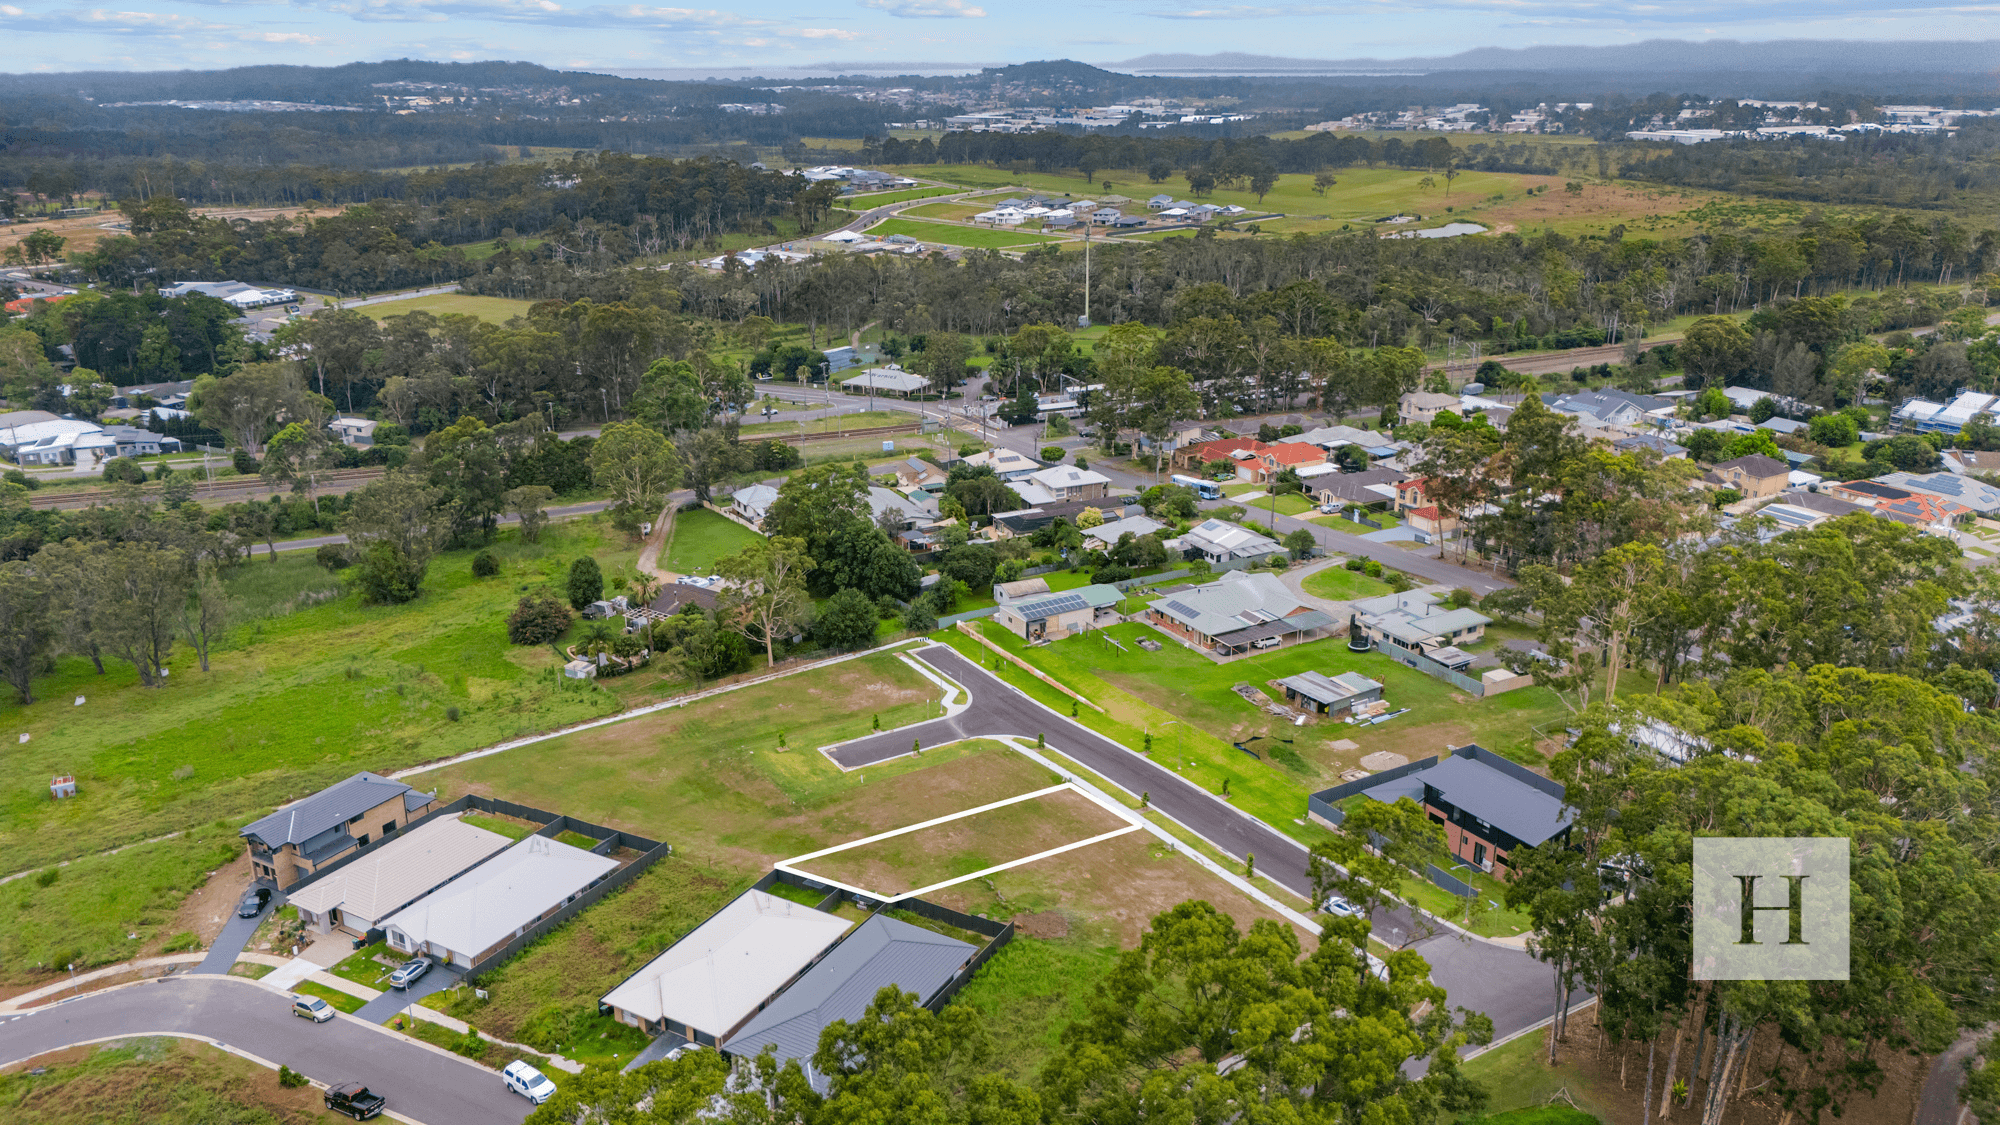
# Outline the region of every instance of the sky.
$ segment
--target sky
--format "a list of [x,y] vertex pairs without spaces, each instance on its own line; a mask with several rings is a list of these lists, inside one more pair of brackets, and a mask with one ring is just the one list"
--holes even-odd
[[1829,0],[1439,0],[1431,3],[1192,0],[768,0],[732,8],[686,8],[579,0],[114,0],[107,6],[51,0],[0,0],[0,33],[9,43],[0,71],[212,69],[263,63],[320,65],[385,59],[522,60],[561,69],[704,68],[790,69],[836,62],[861,67],[988,65],[1062,57],[1101,64],[1153,53],[1246,52],[1304,58],[1391,58],[1445,55],[1477,46],[1605,45],[1661,38],[1767,40],[1778,38],[1976,40],[2000,38],[2000,3],[1977,0],[1951,6]]

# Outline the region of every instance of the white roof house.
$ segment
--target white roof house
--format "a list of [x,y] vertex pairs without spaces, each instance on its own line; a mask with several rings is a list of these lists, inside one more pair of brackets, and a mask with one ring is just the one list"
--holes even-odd
[[756,484],[738,490],[730,496],[731,509],[739,516],[760,527],[770,508],[779,497],[778,488],[762,484]]
[[870,390],[883,393],[906,394],[922,390],[928,385],[928,379],[921,375],[894,367],[884,367],[868,370],[841,383],[842,389],[850,392]]
[[1084,531],[1084,543],[1087,548],[1094,543],[1101,544],[1100,550],[1116,545],[1121,536],[1128,532],[1140,537],[1167,530],[1166,526],[1143,515],[1135,515],[1108,522]]
[[1011,480],[1030,476],[1041,469],[1040,463],[1025,455],[1010,449],[997,449],[967,456],[963,460],[966,465],[976,468],[981,467],[992,468],[997,476],[1004,480]]
[[426,823],[376,847],[349,864],[290,894],[287,900],[317,932],[327,933],[334,925],[363,934],[391,914],[456,877],[472,866],[509,846],[510,840],[504,835],[464,823],[455,813]]
[[1184,534],[1179,541],[1184,549],[1196,549],[1214,562],[1238,558],[1262,558],[1285,549],[1276,541],[1240,526],[1217,519],[1209,519]]
[[726,1037],[783,985],[810,965],[851,926],[846,919],[753,889],[738,897],[608,993],[602,1000],[622,1023],[663,1031],[672,1030],[710,1042]]
[[839,230],[821,237],[821,241],[843,244],[858,242],[864,240],[866,236],[852,230]]
[[1029,479],[1046,490],[1057,499],[1089,499],[1105,496],[1111,482],[1109,477],[1091,470],[1059,465],[1037,471],[1029,475]]
[[403,952],[424,953],[465,968],[520,934],[619,867],[618,861],[541,836],[529,836],[465,874],[393,914],[381,923],[391,947]]

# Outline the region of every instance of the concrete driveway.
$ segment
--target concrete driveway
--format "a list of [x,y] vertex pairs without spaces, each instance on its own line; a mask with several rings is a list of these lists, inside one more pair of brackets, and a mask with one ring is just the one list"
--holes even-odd
[[408,1006],[417,1003],[426,997],[450,988],[461,981],[460,975],[443,966],[435,964],[412,988],[400,990],[390,987],[353,1014],[358,1018],[376,1024],[384,1023]]
[[225,926],[201,963],[192,972],[206,974],[227,974],[263,921],[273,912],[285,905],[286,895],[274,889],[272,899],[258,915],[248,918],[236,916],[233,911]]
[[425,1125],[518,1125],[532,1109],[526,1100],[508,1091],[498,1073],[343,1014],[322,1025],[291,1015],[289,996],[242,977],[188,975],[97,993],[0,1021],[0,1064],[15,1062],[73,1044],[148,1035],[180,1035],[231,1046],[273,1065],[285,1064],[321,1083],[361,1081],[388,1100],[388,1110]]
[[[1254,853],[1258,871],[1310,902],[1307,847],[1150,759],[1050,710],[948,647],[934,646],[913,655],[969,690],[970,702],[956,715],[861,738],[826,750],[829,758],[848,770],[909,755],[913,738],[933,746],[963,738],[1009,735],[1030,739],[1042,734],[1049,745],[1133,796],[1148,795],[1151,806],[1237,860]],[[1446,932],[1412,944],[1433,965],[1432,979],[1447,990],[1450,1004],[1487,1013],[1500,1037],[1532,1026],[1554,1014],[1553,971],[1517,948]],[[1399,943],[1419,932],[1406,910],[1381,911],[1371,919],[1379,936]]]

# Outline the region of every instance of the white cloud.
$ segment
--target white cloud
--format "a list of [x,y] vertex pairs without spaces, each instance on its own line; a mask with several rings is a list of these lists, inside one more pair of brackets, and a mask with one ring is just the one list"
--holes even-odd
[[241,41],[279,44],[314,45],[324,41],[323,37],[296,32],[242,32],[236,37]]
[[801,28],[782,33],[792,37],[817,40],[821,39],[845,41],[852,41],[864,38],[863,33],[844,29],[812,28]]
[[25,14],[22,9],[9,5],[0,5],[0,15],[4,15],[10,17],[18,17]]
[[862,0],[863,6],[882,11],[900,18],[985,18],[986,12],[981,8],[967,5],[963,0]]

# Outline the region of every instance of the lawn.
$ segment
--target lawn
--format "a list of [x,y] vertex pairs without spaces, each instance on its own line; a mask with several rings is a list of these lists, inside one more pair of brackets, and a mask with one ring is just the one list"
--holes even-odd
[[[305,552],[243,564],[228,580],[239,624],[214,651],[206,674],[185,647],[172,653],[170,678],[157,688],[140,687],[132,667],[108,660],[101,676],[86,658],[66,657],[34,684],[38,703],[0,703],[8,730],[31,736],[9,753],[13,785],[0,798],[0,851],[7,873],[224,819],[234,824],[363,769],[383,772],[619,710],[621,702],[611,688],[561,681],[553,648],[508,646],[503,621],[524,592],[560,584],[576,556],[595,556],[615,591],[631,572],[637,548],[594,517],[549,527],[538,544],[522,544],[509,529],[489,547],[503,569],[498,578],[474,578],[469,549],[433,558],[419,598],[400,606],[364,606],[348,572],[330,576]],[[74,772],[79,796],[54,803],[43,786],[48,777]],[[655,673],[616,680],[618,694],[642,694],[662,682]]]
[[738,552],[761,538],[757,533],[708,509],[694,509],[676,513],[668,541],[661,552],[661,566],[675,574],[694,575],[712,570],[717,560]]
[[[0,1117],[14,1125],[153,1125],[160,1122],[216,1123],[220,1125],[319,1125],[343,1119],[325,1110],[321,1091],[311,1086],[282,1088],[276,1071],[206,1043],[163,1036],[121,1039],[100,1045],[64,1049],[38,1057],[35,1071],[23,1067],[0,1075]],[[306,1063],[303,1058],[276,1061]]]
[[1361,535],[1402,525],[1395,517],[1382,513],[1371,513],[1368,518],[1384,526],[1380,528],[1370,527],[1339,516],[1313,516],[1307,518],[1330,529],[1350,534]]
[[360,306],[359,311],[376,320],[424,310],[435,316],[450,314],[470,315],[498,325],[518,315],[524,315],[532,305],[532,301],[458,293],[447,293]]
[[455,246],[471,261],[481,261],[491,257],[500,251],[499,243],[505,241],[510,249],[517,253],[525,253],[540,245],[543,240],[538,238],[517,238],[510,239],[494,239]]
[[1033,1081],[1043,1064],[1060,1049],[1060,1034],[1066,1025],[1087,1015],[1093,987],[1109,973],[1120,951],[1117,942],[1101,932],[1072,932],[1051,940],[1018,936],[986,963],[952,1001],[979,1009],[994,1041],[996,1064],[1016,1081]]
[[[919,416],[901,411],[881,409],[803,421],[803,432],[811,434],[834,434],[873,427],[914,424],[920,420]],[[740,436],[745,439],[763,436],[789,436],[801,433],[802,422],[796,421],[771,421],[744,424],[740,429]],[[862,374],[858,369],[844,376],[849,377]],[[844,406],[853,402],[853,397],[839,403]]]
[[[1216,793],[1228,779],[1235,805],[1302,840],[1311,841],[1321,829],[1297,825],[1309,793],[1332,783],[1366,753],[1385,749],[1415,759],[1440,753],[1447,742],[1519,750],[1530,742],[1530,725],[1556,719],[1562,706],[1546,688],[1524,688],[1487,700],[1471,700],[1449,685],[1397,664],[1379,653],[1353,654],[1339,638],[1283,648],[1220,665],[1136,621],[1114,626],[1103,632],[1124,645],[1123,652],[1093,634],[1031,649],[988,622],[981,633],[1108,709],[1106,716],[1085,710],[1081,722],[1135,749],[1143,748],[1150,730],[1155,761],[1174,764],[1189,779]],[[1390,704],[1413,710],[1383,725],[1360,727],[1320,719],[1300,728],[1251,706],[1230,688],[1245,681],[1275,699],[1279,694],[1269,681],[1310,669],[1330,675],[1354,670],[1384,683]],[[1066,713],[1067,699],[1023,673],[1002,670],[1007,681]],[[941,638],[990,668],[995,658],[960,634],[948,633]],[[1143,636],[1164,642],[1160,652],[1148,652],[1134,643]],[[1356,744],[1352,750],[1333,746],[1343,740]],[[1242,741],[1257,757],[1234,747]]]
[[74,962],[79,969],[112,963],[155,950],[174,923],[177,909],[188,893],[206,884],[210,872],[242,854],[242,846],[232,826],[204,824],[174,839],[136,846],[114,856],[93,856],[0,885],[0,916],[8,920],[0,929],[0,980],[47,983],[40,979]]
[[1059,792],[822,856],[799,865],[803,871],[889,896],[919,889],[1109,832],[1127,822],[1075,792]]
[[958,221],[968,221],[990,209],[973,203],[958,202],[954,201],[928,204],[904,210],[901,215],[913,218],[925,218]]
[[340,990],[308,980],[299,982],[292,986],[291,991],[300,996],[316,997],[324,1000],[340,1012],[350,1014],[358,1011],[369,1002]]
[[1002,228],[979,228],[896,218],[891,218],[870,228],[867,233],[878,236],[905,235],[925,242],[974,248],[996,249],[1057,241],[1051,236]]
[[1330,599],[1343,601],[1374,597],[1389,593],[1391,589],[1387,584],[1357,571],[1351,571],[1338,564],[1321,570],[1305,578],[1301,586],[1308,593]]
[[853,205],[860,210],[866,210],[874,207],[943,195],[959,194],[963,189],[947,186],[927,186],[894,191],[849,195],[843,195],[835,202]]
[[460,818],[463,823],[491,831],[504,836],[513,841],[518,841],[534,833],[534,828],[524,822],[507,818],[473,813],[463,813]]
[[1254,512],[1268,512],[1274,509],[1277,513],[1295,516],[1302,515],[1315,509],[1316,503],[1306,495],[1301,493],[1289,493],[1281,496],[1267,495],[1244,503]]
[[[408,959],[406,955],[400,955],[389,949],[385,942],[378,941],[358,949],[327,971],[333,975],[368,988],[384,991],[389,989],[388,977],[394,970],[394,965],[385,964],[376,957],[386,956],[397,965]],[[346,939],[336,934],[322,940],[341,941]]]

